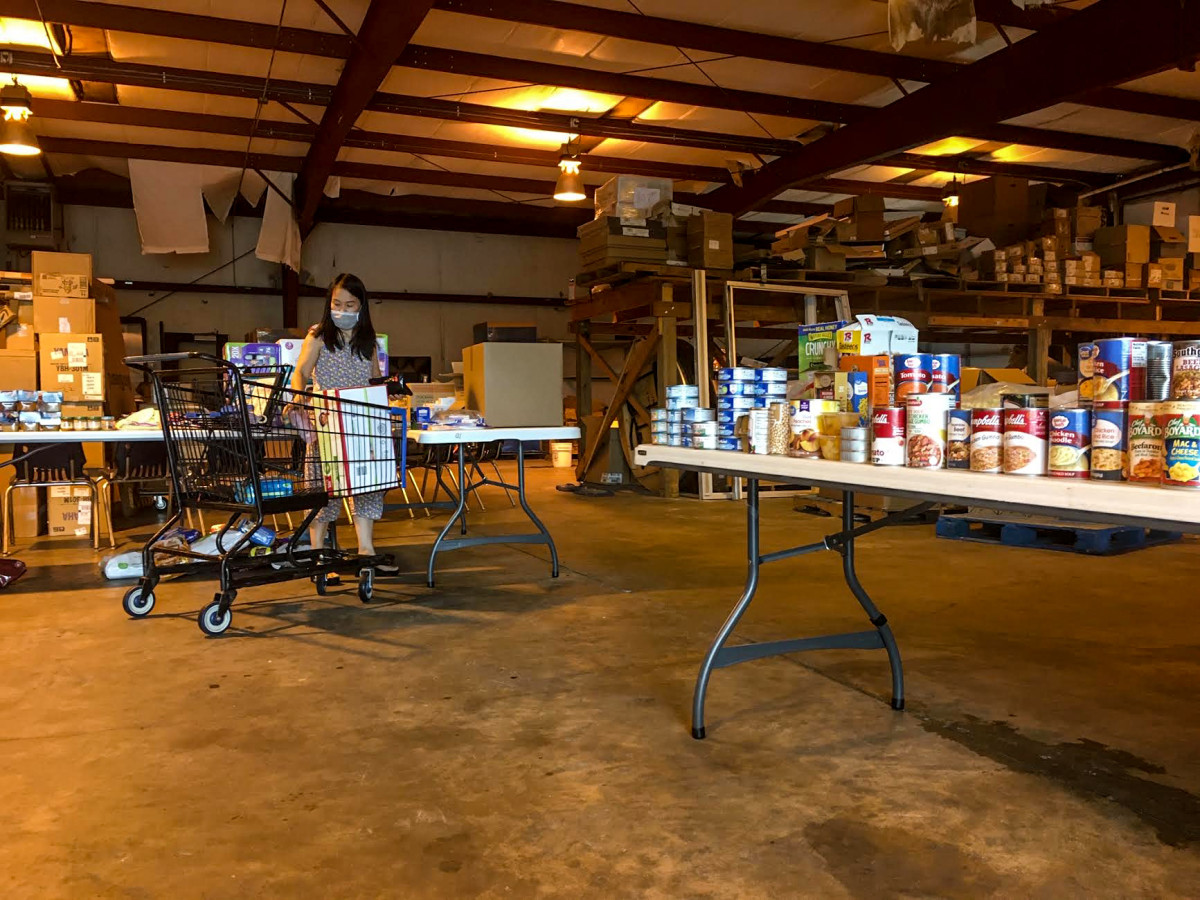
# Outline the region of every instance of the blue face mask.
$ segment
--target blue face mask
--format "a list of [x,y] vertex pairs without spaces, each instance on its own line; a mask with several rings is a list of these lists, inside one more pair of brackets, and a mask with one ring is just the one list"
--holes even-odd
[[359,312],[340,312],[331,310],[331,320],[336,327],[342,330],[350,330],[355,327],[359,319]]

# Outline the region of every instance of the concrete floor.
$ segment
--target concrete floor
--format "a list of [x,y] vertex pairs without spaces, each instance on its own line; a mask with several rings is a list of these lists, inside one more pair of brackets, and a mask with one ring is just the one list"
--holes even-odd
[[[542,548],[477,548],[445,556],[438,590],[426,590],[419,575],[436,520],[391,520],[382,531],[411,572],[363,608],[351,588],[318,600],[304,581],[243,590],[229,635],[205,640],[193,619],[213,587],[195,580],[161,585],[152,617],[130,622],[118,605],[124,587],[101,582],[91,550],[47,541],[20,553],[34,571],[1,596],[0,819],[4,849],[0,888],[5,898],[328,897],[944,898],[1193,897],[1200,895],[1200,626],[1186,572],[1195,570],[1197,543],[1187,542],[1108,559],[935,540],[929,526],[890,529],[860,544],[861,576],[893,623],[907,663],[909,711],[893,713],[882,652],[836,652],[763,660],[715,672],[706,742],[687,734],[692,681],[700,658],[742,585],[744,549],[740,506],[632,497],[582,498],[553,492],[565,476],[543,468],[532,472],[534,505],[558,538],[564,575],[552,582]],[[738,634],[747,640],[862,628],[861,615],[844,590],[834,554],[776,563]],[[812,539],[834,528],[775,499],[764,510],[765,550]],[[488,511],[471,519],[485,530],[516,520],[500,494],[487,491]]]

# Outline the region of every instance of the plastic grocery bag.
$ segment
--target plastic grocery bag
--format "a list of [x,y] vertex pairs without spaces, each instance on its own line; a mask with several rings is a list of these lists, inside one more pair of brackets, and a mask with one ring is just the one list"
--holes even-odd
[[973,44],[976,39],[976,21],[974,0],[888,0],[889,39],[894,49],[899,52],[907,42],[925,40],[929,41],[948,40],[960,43]]
[[144,573],[142,550],[136,550],[108,556],[103,559],[101,565],[104,577],[111,580],[117,579],[140,578]]

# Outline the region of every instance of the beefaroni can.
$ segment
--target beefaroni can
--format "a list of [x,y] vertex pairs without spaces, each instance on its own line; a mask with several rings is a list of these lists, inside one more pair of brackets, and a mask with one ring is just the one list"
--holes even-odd
[[1048,475],[1059,477],[1088,478],[1090,474],[1091,410],[1080,408],[1054,410],[1050,416]]
[[1105,480],[1125,480],[1127,465],[1127,439],[1128,407],[1109,406],[1111,407],[1093,409],[1092,428],[1092,445],[1091,478]]
[[1130,403],[1128,419],[1128,481],[1144,483],[1158,483],[1162,480],[1163,458],[1163,430],[1158,418],[1162,403],[1148,402]]
[[872,431],[871,462],[876,465],[891,466],[906,466],[906,409],[902,407],[887,407],[874,410],[871,417]]
[[1048,425],[1049,411],[1044,409],[1019,408],[1004,410],[1003,467],[1004,474],[1023,475],[1045,475],[1047,470]]
[[966,469],[970,467],[972,410],[962,409],[951,409],[947,415],[947,467]]
[[894,390],[897,403],[902,403],[909,395],[929,393],[933,375],[933,358],[931,354],[918,353],[896,356],[894,363]]
[[1164,487],[1200,489],[1200,401],[1171,401],[1160,405],[1159,419],[1163,432],[1163,460],[1162,483]]
[[996,473],[1002,472],[1003,431],[1003,418],[1004,410],[1000,408],[977,408],[971,410],[970,469],[977,472]]

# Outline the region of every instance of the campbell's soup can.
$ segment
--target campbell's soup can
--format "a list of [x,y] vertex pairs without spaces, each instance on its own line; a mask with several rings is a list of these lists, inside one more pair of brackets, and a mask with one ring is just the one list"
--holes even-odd
[[1184,401],[1170,401],[1160,405],[1159,419],[1163,432],[1163,459],[1162,486],[1177,488],[1200,488],[1200,401]]
[[1122,406],[1110,405],[1094,408],[1092,418],[1092,454],[1090,474],[1092,479],[1109,480],[1124,480],[1126,476],[1127,462],[1128,405]]
[[931,359],[931,379],[929,389],[929,393],[946,393],[953,394],[957,399],[960,395],[960,383],[961,363],[959,354],[932,354]]
[[1086,478],[1090,476],[1091,426],[1091,410],[1083,408],[1056,409],[1050,414],[1048,439],[1049,443],[1048,475],[1059,477]]
[[1091,403],[1093,398],[1095,367],[1094,366],[1097,349],[1096,344],[1092,342],[1078,344],[1077,351],[1077,379],[1078,398],[1081,403]]
[[947,445],[946,464],[948,468],[957,468],[966,469],[970,467],[971,437],[971,426],[972,410],[964,409],[951,409],[947,414]]
[[1049,410],[1037,408],[1004,409],[1003,418],[1003,473],[1016,475],[1045,475],[1047,470]]
[[908,396],[929,393],[932,380],[933,359],[931,354],[916,353],[898,356],[894,359],[893,378],[895,396],[897,403],[904,401]]
[[[1092,398],[1094,403],[1125,403],[1131,400],[1131,375],[1134,359],[1134,349],[1135,339],[1130,337],[1100,339],[1096,341],[1096,353],[1093,366],[1094,370]],[[1144,353],[1144,341],[1141,341],[1142,349]],[[1144,354],[1142,367],[1144,372]]]
[[1171,385],[1170,397],[1174,400],[1200,399],[1200,341],[1176,341],[1173,346]]
[[954,396],[947,394],[926,394],[909,395],[906,401],[906,462],[909,467],[920,468],[939,468],[945,466],[947,413],[955,406]]
[[906,428],[907,420],[905,407],[882,407],[874,410],[871,415],[872,433],[871,460],[873,464],[885,466],[906,466]]
[[1003,429],[1003,420],[1004,410],[1000,408],[977,408],[971,410],[970,470],[978,472],[993,473],[1002,473]]
[[1130,403],[1128,414],[1128,481],[1144,483],[1158,483],[1162,480],[1163,458],[1163,431],[1158,419],[1161,403],[1153,402]]

